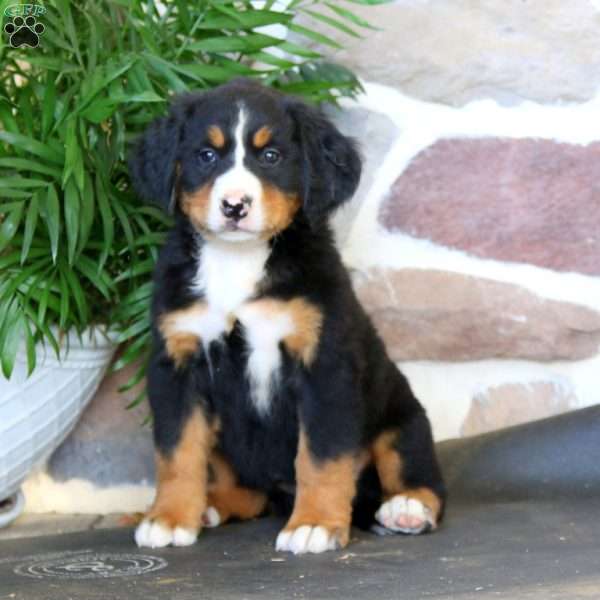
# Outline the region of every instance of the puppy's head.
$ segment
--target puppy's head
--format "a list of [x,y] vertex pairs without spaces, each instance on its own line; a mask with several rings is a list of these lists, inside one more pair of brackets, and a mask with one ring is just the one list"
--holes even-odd
[[135,187],[142,196],[161,202],[164,206],[182,212],[203,235],[236,242],[254,239],[268,239],[285,229],[302,214],[314,227],[324,220],[330,212],[353,194],[360,178],[361,162],[352,141],[344,136],[316,109],[250,81],[238,80],[206,93],[183,95],[172,105],[169,115],[152,123],[136,145],[130,160],[130,169]]

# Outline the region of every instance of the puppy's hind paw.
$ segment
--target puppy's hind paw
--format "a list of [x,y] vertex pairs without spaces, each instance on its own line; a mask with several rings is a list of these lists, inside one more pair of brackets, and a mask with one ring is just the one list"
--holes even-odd
[[383,503],[375,515],[376,520],[385,528],[393,532],[415,535],[423,533],[436,528],[436,522],[432,510],[419,500],[406,495],[399,494],[391,498],[387,501]]
[[203,525],[204,527],[213,528],[218,526],[222,524],[222,519],[220,514],[218,510],[213,506],[209,506],[204,513],[202,519]]

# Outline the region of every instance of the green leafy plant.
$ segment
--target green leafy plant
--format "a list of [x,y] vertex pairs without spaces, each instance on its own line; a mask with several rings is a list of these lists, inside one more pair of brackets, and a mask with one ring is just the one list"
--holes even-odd
[[[12,48],[5,42],[0,52],[0,177],[0,351],[2,372],[9,378],[19,346],[24,338],[30,373],[36,366],[36,342],[48,343],[58,353],[61,334],[72,329],[80,334],[90,326],[110,327],[124,347],[115,369],[145,357],[150,341],[148,309],[151,292],[151,272],[170,219],[157,208],[140,202],[131,191],[125,162],[128,142],[162,112],[171,94],[193,89],[209,88],[239,76],[255,77],[281,90],[301,95],[314,102],[334,102],[342,95],[353,95],[361,88],[355,76],[346,69],[320,61],[319,52],[269,33],[264,26],[280,25],[299,38],[338,48],[338,42],[298,22],[300,15],[353,36],[369,25],[349,9],[350,3],[377,4],[378,0],[292,0],[283,9],[272,1],[208,0],[192,3],[181,0],[156,3],[149,1],[101,0],[72,2],[55,0],[41,18],[45,28],[38,48]],[[126,387],[134,386],[143,376],[143,365]]]

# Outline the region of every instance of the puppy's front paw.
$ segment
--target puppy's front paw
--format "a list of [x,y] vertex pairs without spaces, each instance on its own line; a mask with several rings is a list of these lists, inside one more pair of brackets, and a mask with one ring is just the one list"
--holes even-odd
[[276,551],[288,551],[294,554],[315,553],[321,553],[328,550],[334,550],[344,546],[348,543],[349,533],[347,530],[332,530],[320,525],[302,525],[294,529],[284,529],[279,534],[276,541]]
[[417,535],[436,528],[436,521],[432,510],[421,501],[406,495],[400,494],[394,496],[387,501],[383,503],[375,515],[376,520],[384,527],[390,531],[407,534]]
[[164,520],[147,518],[140,523],[135,532],[135,541],[139,547],[145,547],[156,548],[170,546],[188,546],[194,544],[197,538],[199,531],[193,529],[173,524],[169,524]]

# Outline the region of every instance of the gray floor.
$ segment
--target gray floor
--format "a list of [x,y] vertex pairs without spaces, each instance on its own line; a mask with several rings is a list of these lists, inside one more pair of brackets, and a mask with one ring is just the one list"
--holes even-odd
[[181,549],[139,550],[133,544],[131,531],[120,529],[101,530],[2,542],[0,546],[0,598],[20,600],[111,599],[240,599],[244,598],[379,599],[461,598],[556,599],[600,598],[600,406],[557,418],[467,440],[442,444],[439,449],[453,496],[443,528],[433,534],[414,538],[401,536],[378,537],[358,531],[348,549],[323,555],[298,557],[273,552],[273,542],[281,522],[268,518],[250,523],[231,525],[204,533],[196,546]]

